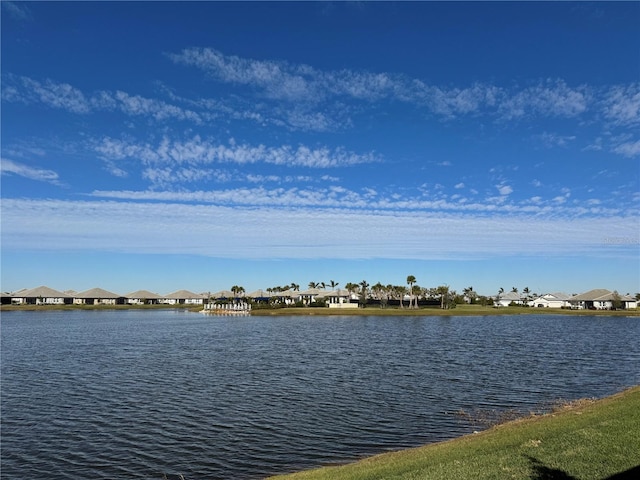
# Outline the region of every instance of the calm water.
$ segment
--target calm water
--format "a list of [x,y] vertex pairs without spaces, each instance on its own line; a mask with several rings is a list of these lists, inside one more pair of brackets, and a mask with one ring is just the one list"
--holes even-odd
[[67,312],[5,312],[1,320],[1,455],[3,479],[103,479],[126,478],[157,479],[182,473],[186,479],[252,479],[325,464],[339,463],[376,453],[431,442],[470,432],[474,428],[452,413],[460,409],[531,409],[556,399],[606,395],[640,382],[640,319],[554,316],[438,317],[213,317],[174,311],[75,311]]

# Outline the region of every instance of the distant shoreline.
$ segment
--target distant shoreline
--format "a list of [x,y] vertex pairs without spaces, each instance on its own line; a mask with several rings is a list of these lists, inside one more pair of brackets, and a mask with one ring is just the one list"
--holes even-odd
[[[461,305],[454,309],[424,308],[413,309],[405,308],[379,308],[375,307],[352,309],[335,309],[322,307],[255,308],[251,311],[250,316],[478,316],[501,315],[533,315],[606,316],[640,317],[640,309],[622,310],[577,310],[553,308],[518,307],[496,307],[473,305]],[[162,305],[4,305],[0,307],[0,312],[21,311],[60,311],[83,310],[180,310],[194,312],[202,312],[202,305]]]

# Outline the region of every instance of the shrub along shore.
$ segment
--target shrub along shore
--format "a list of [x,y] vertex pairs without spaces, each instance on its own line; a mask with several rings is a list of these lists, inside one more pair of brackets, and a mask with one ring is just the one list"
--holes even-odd
[[600,400],[581,400],[563,405],[544,415],[536,415],[502,424],[481,432],[452,440],[396,452],[382,454],[345,465],[328,467],[271,478],[281,480],[334,480],[416,479],[435,480],[466,479],[504,479],[620,480],[640,478],[640,385]]
[[[577,310],[554,308],[540,308],[515,306],[495,308],[490,306],[472,305],[458,305],[457,308],[443,309],[436,307],[404,308],[390,307],[386,308],[372,307],[353,309],[338,309],[323,307],[293,307],[271,308],[252,308],[251,316],[294,315],[377,316],[473,316],[496,315],[519,315],[523,314],[552,315],[558,314],[569,315],[624,316],[640,316],[640,309],[616,310]],[[146,305],[125,304],[124,305],[28,305],[2,305],[0,311],[36,311],[59,310],[125,310],[129,309],[142,310],[178,309],[199,312],[203,309],[203,305],[170,305],[166,304]]]

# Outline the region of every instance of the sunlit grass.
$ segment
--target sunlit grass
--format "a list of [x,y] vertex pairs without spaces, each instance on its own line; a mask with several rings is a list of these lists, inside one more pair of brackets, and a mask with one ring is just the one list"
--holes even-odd
[[281,480],[315,480],[342,479],[346,480],[405,479],[445,480],[456,479],[529,479],[600,480],[640,466],[640,386],[599,401],[575,402],[546,415],[530,417],[502,424],[480,433],[422,447],[378,455],[347,465],[322,468],[273,478]]

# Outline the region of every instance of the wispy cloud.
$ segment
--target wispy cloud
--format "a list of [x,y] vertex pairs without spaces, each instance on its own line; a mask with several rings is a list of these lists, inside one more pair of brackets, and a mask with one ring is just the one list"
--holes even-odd
[[288,145],[273,147],[262,145],[237,144],[233,139],[227,144],[220,144],[197,136],[185,141],[174,141],[165,136],[158,144],[136,143],[105,137],[95,145],[95,151],[108,160],[135,159],[147,165],[217,164],[232,163],[242,165],[258,163],[315,168],[341,167],[381,161],[375,153],[357,154],[340,147],[332,149],[327,147],[313,148],[302,145],[295,147]]
[[622,143],[613,148],[613,152],[621,155],[628,158],[632,158],[640,155],[640,140],[635,141],[631,141]]
[[358,99],[375,100],[389,95],[401,87],[396,80],[386,73],[357,72],[349,70],[322,72],[306,64],[295,65],[282,61],[248,59],[226,54],[211,48],[187,48],[178,53],[167,53],[168,58],[177,63],[199,68],[215,79],[223,82],[244,85],[260,89],[266,97],[279,100],[296,101],[302,100],[316,102],[325,99],[328,95],[345,96]]
[[586,112],[593,102],[594,90],[586,86],[571,87],[560,79],[549,79],[521,90],[480,83],[464,88],[455,87],[449,88],[424,83],[421,79],[411,78],[402,74],[346,70],[334,71],[322,71],[305,64],[297,65],[282,61],[249,59],[225,54],[212,48],[187,48],[178,53],[167,53],[168,57],[175,63],[198,68],[217,81],[242,85],[253,88],[268,99],[316,104],[323,100],[345,98],[370,102],[390,100],[413,104],[448,119],[463,115],[483,113],[509,120],[535,116],[575,117]]
[[[147,97],[118,90],[100,90],[87,93],[69,83],[35,79],[11,74],[3,75],[2,101],[39,104],[81,115],[99,112],[120,112],[129,118],[139,117],[167,123],[175,119],[197,125],[226,123],[230,121],[249,122],[265,127],[274,126],[294,131],[330,132],[353,127],[358,118],[395,102],[407,104],[419,111],[425,111],[439,119],[451,121],[465,117],[483,118],[502,124],[509,122],[531,122],[546,118],[573,119],[583,125],[589,123],[601,129],[600,136],[624,132],[640,124],[640,83],[598,87],[586,85],[570,85],[562,79],[535,80],[525,87],[514,85],[508,87],[478,82],[466,87],[453,87],[427,84],[423,80],[396,73],[347,70],[323,71],[307,65],[274,60],[258,60],[228,55],[211,48],[191,48],[166,55],[174,63],[198,68],[217,81],[232,84],[245,89],[242,94],[216,98],[190,98],[176,94],[170,87],[161,85],[160,90],[165,99]],[[545,147],[566,147],[578,137],[545,132],[538,137]],[[613,153],[628,157],[636,156],[634,143],[619,142],[610,148]],[[601,142],[596,138],[583,149],[595,151],[602,149]]]
[[[393,212],[402,215],[408,212],[451,214],[489,214],[499,216],[520,215],[524,214],[539,217],[551,215],[558,218],[575,218],[584,216],[595,217],[633,214],[637,210],[631,205],[627,208],[622,208],[614,203],[607,204],[603,202],[586,206],[578,201],[567,204],[571,192],[564,190],[556,197],[546,199],[537,195],[535,202],[530,199],[517,200],[511,199],[512,187],[505,185],[497,185],[499,196],[489,196],[485,198],[467,198],[457,194],[449,195],[436,187],[432,193],[426,191],[419,195],[388,194],[366,187],[356,190],[335,185],[328,187],[287,187],[266,188],[254,186],[228,189],[188,191],[156,190],[132,191],[94,191],[91,195],[95,197],[131,201],[153,201],[195,203],[227,206],[277,208],[336,208],[348,210],[371,210]],[[160,169],[158,175],[164,175],[164,170]],[[469,192],[474,196],[478,192]]]
[[144,116],[152,118],[158,121],[169,120],[186,120],[199,124],[203,121],[201,115],[193,111],[181,108],[158,99],[145,98],[139,95],[131,95],[122,91],[100,91],[87,95],[80,90],[67,83],[56,82],[49,79],[41,82],[27,77],[18,77],[11,75],[5,75],[2,90],[2,99],[9,102],[40,103],[50,107],[64,110],[78,114],[87,114],[99,111],[110,111],[117,110],[127,115],[134,116]]
[[616,125],[636,125],[640,123],[640,82],[626,86],[614,86],[606,93],[602,102],[605,117]]
[[180,120],[189,120],[198,124],[202,123],[202,118],[198,113],[172,105],[160,100],[147,98],[137,95],[130,95],[121,91],[116,91],[115,93],[105,92],[101,92],[92,99],[92,104],[98,107],[114,107],[129,115],[144,116],[148,116],[160,121],[169,119]]
[[[475,258],[482,256],[530,254],[563,255],[581,253],[613,253],[602,241],[602,232],[615,229],[618,235],[638,238],[632,219],[616,217],[604,218],[595,223],[590,219],[536,219],[536,229],[531,229],[531,218],[525,215],[511,217],[508,222],[501,218],[404,212],[387,212],[378,210],[312,209],[234,208],[212,205],[194,205],[160,202],[125,202],[103,201],[76,202],[60,200],[28,200],[6,199],[2,203],[3,225],[3,247],[58,250],[104,250],[130,252],[143,250],[150,253],[196,254],[234,258],[421,258],[426,259],[459,258]],[[373,224],[384,236],[368,235]],[[104,222],[103,218],[117,218],[118,222]],[[325,229],[315,228],[319,224],[333,226]]]
[[431,111],[448,119],[452,119],[461,115],[478,113],[494,107],[500,98],[504,97],[505,92],[495,86],[476,84],[468,88],[454,88],[448,89],[435,86],[429,86],[418,80],[412,82],[413,89],[397,89],[405,93],[399,99],[426,107]]
[[[190,48],[177,53],[168,53],[167,57],[177,64],[196,67],[217,81],[251,89],[252,94],[235,95],[222,98],[185,98],[166,86],[161,89],[175,103],[125,92],[104,90],[87,93],[69,84],[48,80],[41,81],[9,74],[3,77],[2,96],[4,101],[39,103],[80,114],[101,111],[119,111],[126,115],[148,117],[160,122],[171,119],[199,123],[234,120],[284,127],[293,130],[326,132],[351,127],[354,121],[353,114],[358,111],[381,108],[391,102],[405,103],[448,121],[467,116],[481,116],[496,121],[531,121],[537,118],[582,118],[606,120],[612,127],[623,128],[640,124],[640,83],[602,87],[583,85],[571,86],[561,79],[541,80],[524,87],[476,83],[467,87],[449,87],[427,84],[422,80],[401,74],[347,70],[323,71],[308,65],[272,60],[257,60],[228,55],[211,48]],[[570,136],[557,137],[566,143]]]
[[585,112],[590,104],[591,94],[589,88],[582,86],[575,88],[571,88],[563,80],[547,80],[546,82],[527,88],[503,100],[499,106],[500,113],[507,119],[512,119],[534,115],[568,117],[575,117]]
[[4,158],[0,159],[0,171],[3,175],[8,174],[16,175],[33,180],[47,182],[56,185],[61,185],[58,174],[54,171],[46,169],[36,168]]
[[566,147],[568,144],[576,139],[576,135],[561,135],[554,133],[544,132],[536,137],[540,140],[540,141],[546,148],[561,147]]
[[21,21],[30,20],[32,17],[31,11],[29,9],[25,4],[25,2],[21,2],[17,3],[12,1],[3,0],[1,3],[2,10],[4,10],[7,14],[16,19]]
[[78,89],[66,83],[58,83],[48,80],[41,82],[25,77],[21,77],[17,83],[12,82],[3,87],[2,96],[3,100],[12,101],[21,101],[25,103],[35,103],[40,102],[50,107],[67,110],[74,113],[85,114],[89,113],[91,109],[91,104],[82,92]]

